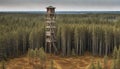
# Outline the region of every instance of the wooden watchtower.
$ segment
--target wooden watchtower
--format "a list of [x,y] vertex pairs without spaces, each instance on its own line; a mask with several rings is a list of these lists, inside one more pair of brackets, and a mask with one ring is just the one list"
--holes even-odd
[[55,17],[56,19],[55,12],[55,7],[50,6],[46,8],[47,10],[46,24],[45,27],[45,37],[46,35],[45,44],[45,51],[49,53],[53,53],[57,52],[56,43],[56,26]]

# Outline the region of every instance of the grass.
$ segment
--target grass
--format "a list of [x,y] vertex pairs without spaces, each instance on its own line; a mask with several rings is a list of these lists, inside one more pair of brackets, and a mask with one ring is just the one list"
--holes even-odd
[[[91,63],[92,59],[94,59],[94,64],[97,64],[97,61],[100,61],[100,63],[103,67],[103,58],[101,57],[93,57],[92,55],[88,55],[87,53],[87,55],[76,57],[65,57],[65,58],[58,56],[53,55],[51,56],[52,55],[47,55],[46,69],[50,69],[51,64],[50,63],[51,60],[53,60],[54,68],[57,69],[89,69],[89,67]],[[33,66],[29,64],[28,58],[26,57],[27,56],[23,57],[12,59],[9,61],[8,60],[6,67],[7,65],[7,69],[33,69]],[[108,62],[110,68],[111,63],[111,59],[109,57]],[[38,63],[36,63],[36,66],[39,67],[40,65],[39,61]],[[40,60],[36,60],[38,61]],[[34,61],[33,63],[35,63]]]

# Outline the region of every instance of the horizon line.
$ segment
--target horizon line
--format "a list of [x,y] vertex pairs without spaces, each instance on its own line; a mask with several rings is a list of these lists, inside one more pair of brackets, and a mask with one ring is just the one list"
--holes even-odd
[[[108,11],[106,12],[110,11],[111,12],[120,11],[120,10],[85,10],[75,11],[77,10],[73,11],[70,11],[66,10],[68,11],[64,10],[59,10],[61,11],[56,10],[56,12],[80,12],[84,11],[82,12],[86,11],[85,12],[89,11],[93,12],[91,11],[99,11],[97,12],[102,11],[100,12],[104,11]],[[31,11],[32,10],[28,11],[24,10],[25,11],[13,11],[15,10],[11,11],[12,10],[8,11],[0,11],[1,12],[47,12],[45,11],[33,11],[35,10]]]

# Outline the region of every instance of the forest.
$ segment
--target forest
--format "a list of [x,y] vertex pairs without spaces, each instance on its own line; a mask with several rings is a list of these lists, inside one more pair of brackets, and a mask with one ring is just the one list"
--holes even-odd
[[[73,55],[82,56],[87,52],[88,52],[94,56],[112,56],[113,53],[116,53],[116,50],[118,50],[118,54],[115,58],[116,60],[116,57],[120,58],[120,15],[118,14],[57,14],[56,17],[57,31],[56,35],[57,41],[57,46],[56,46],[59,53],[62,57],[71,56]],[[46,15],[44,14],[6,14],[2,13],[1,15],[0,13],[0,60],[8,60],[8,58],[13,58],[18,57],[27,53],[29,49],[31,49],[36,50],[34,49],[43,47],[44,50],[45,46],[45,29]],[[119,63],[120,59],[116,61],[118,61]],[[112,69],[116,69],[118,68],[114,68]]]

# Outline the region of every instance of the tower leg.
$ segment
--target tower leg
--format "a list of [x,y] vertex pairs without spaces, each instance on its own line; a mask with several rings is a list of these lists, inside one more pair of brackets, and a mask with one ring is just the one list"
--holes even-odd
[[50,46],[49,51],[50,55],[52,52],[51,51],[52,47],[51,49],[51,42],[49,48]]
[[47,54],[47,43],[45,41],[45,51]]

